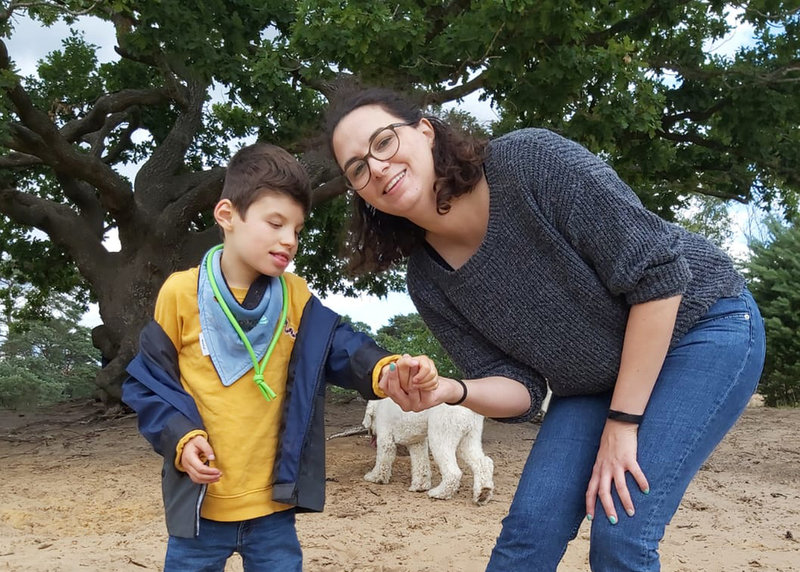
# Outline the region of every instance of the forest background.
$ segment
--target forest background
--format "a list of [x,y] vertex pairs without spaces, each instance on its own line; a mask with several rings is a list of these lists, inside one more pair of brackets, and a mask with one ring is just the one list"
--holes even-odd
[[[703,233],[730,250],[733,239],[731,205],[745,205],[759,229],[738,256],[767,319],[769,356],[761,391],[770,405],[798,404],[800,305],[797,212],[800,183],[800,15],[797,1],[757,0],[746,2],[637,0],[574,2],[516,0],[288,1],[0,1],[0,294],[3,303],[0,348],[0,407],[18,407],[95,393],[110,407],[118,402],[124,367],[135,352],[139,329],[149,320],[158,288],[169,273],[196,264],[204,251],[219,239],[208,212],[219,194],[227,158],[242,142],[260,139],[287,147],[308,167],[314,186],[314,205],[295,266],[320,296],[371,294],[382,296],[403,288],[403,268],[353,279],[345,275],[347,191],[320,138],[321,119],[329,97],[342,86],[357,83],[383,85],[410,92],[425,106],[476,133],[491,137],[526,125],[550,128],[581,143],[607,160],[655,213]],[[14,57],[23,23],[36,22],[42,35],[69,26],[61,45],[37,61],[34,71],[23,71]],[[411,334],[436,344],[414,316],[396,316],[382,333],[406,341]],[[91,24],[113,29],[113,50],[90,43],[81,31]],[[90,303],[97,309],[99,323],[89,332],[78,322]],[[492,119],[475,119],[476,100],[491,111]]]

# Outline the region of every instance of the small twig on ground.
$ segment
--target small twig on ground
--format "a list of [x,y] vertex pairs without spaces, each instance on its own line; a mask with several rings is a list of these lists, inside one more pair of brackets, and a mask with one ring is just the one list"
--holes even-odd
[[129,563],[142,568],[148,568],[148,566],[133,560],[131,557],[127,557],[127,559]]
[[327,437],[326,440],[330,440],[336,438],[357,435],[367,434],[367,430],[362,426],[355,426],[338,433],[333,434]]

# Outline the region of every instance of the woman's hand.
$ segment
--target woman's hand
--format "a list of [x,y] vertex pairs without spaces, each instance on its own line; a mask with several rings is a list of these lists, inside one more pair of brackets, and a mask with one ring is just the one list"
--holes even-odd
[[628,516],[634,516],[635,510],[626,482],[625,473],[630,472],[641,489],[645,494],[649,493],[649,484],[637,461],[638,433],[638,425],[614,420],[608,420],[605,425],[592,475],[586,493],[586,513],[589,520],[593,520],[597,498],[599,497],[606,515],[612,524],[619,522],[611,491],[612,482],[615,487],[624,509]]

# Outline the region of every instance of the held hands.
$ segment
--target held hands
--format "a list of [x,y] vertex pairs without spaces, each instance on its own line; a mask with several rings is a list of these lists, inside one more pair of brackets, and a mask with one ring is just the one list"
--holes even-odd
[[586,494],[586,512],[588,520],[594,520],[597,497],[599,497],[605,513],[612,525],[620,521],[611,492],[612,481],[624,509],[628,516],[634,516],[635,510],[626,481],[625,473],[630,472],[642,492],[649,495],[649,484],[637,461],[638,425],[608,419],[603,432],[596,460]]
[[195,484],[210,484],[218,481],[222,475],[221,470],[207,465],[205,461],[213,461],[215,458],[212,448],[205,437],[198,435],[191,439],[184,445],[181,457],[181,466]]
[[426,355],[413,357],[406,354],[393,364],[384,368],[379,384],[380,388],[405,411],[421,411],[442,403],[446,401],[456,401],[462,394],[461,386],[456,382],[448,378],[439,377],[434,364]]
[[[437,369],[433,361],[427,355],[422,355],[413,357],[405,353],[395,364],[397,377],[401,387],[407,393],[414,390],[425,391],[430,391],[434,390],[438,387],[439,381]],[[389,369],[391,373],[392,368],[390,363]]]

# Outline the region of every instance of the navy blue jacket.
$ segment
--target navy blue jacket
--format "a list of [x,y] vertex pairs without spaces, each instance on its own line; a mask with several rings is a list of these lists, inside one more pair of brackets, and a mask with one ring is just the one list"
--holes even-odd
[[[295,506],[298,511],[322,511],[325,498],[324,399],[326,382],[357,390],[366,399],[376,399],[372,386],[373,369],[379,360],[392,354],[378,347],[368,335],[356,332],[312,295],[304,309],[289,365],[280,441],[274,469],[273,500]],[[169,535],[190,538],[198,534],[200,509],[206,486],[193,483],[187,474],[175,468],[174,460],[177,443],[190,431],[205,428],[193,399],[183,388],[180,382],[177,351],[158,323],[153,321],[144,328],[140,336],[139,352],[127,367],[129,378],[124,382],[122,400],[137,413],[140,432],[164,459],[162,474],[162,491]]]

